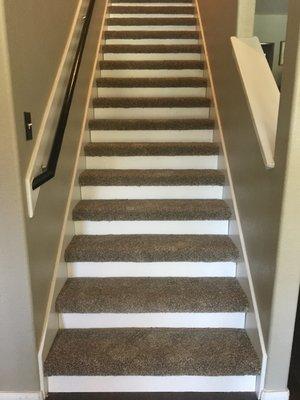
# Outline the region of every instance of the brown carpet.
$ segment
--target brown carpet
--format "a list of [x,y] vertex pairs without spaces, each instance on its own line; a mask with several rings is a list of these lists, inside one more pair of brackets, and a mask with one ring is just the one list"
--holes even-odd
[[194,329],[186,328],[182,329],[154,328],[122,328],[118,329],[71,329],[60,331],[56,338],[45,363],[45,376],[62,375],[84,375],[117,376],[128,375],[177,376],[190,375],[195,376],[204,375],[208,376],[237,375],[257,375],[260,370],[260,363],[244,330],[232,329]]
[[185,313],[246,312],[248,307],[247,298],[235,278],[153,278],[147,277],[143,278],[75,278],[68,280],[57,298],[56,307],[57,312],[66,313]]
[[225,201],[216,199],[208,200],[195,199],[183,200],[169,199],[165,200],[161,199],[156,200],[82,200],[78,203],[73,210],[73,220],[100,221],[135,221],[139,220],[144,221],[153,221],[202,220],[228,220],[231,216],[231,212]]
[[100,142],[96,143],[88,143],[85,147],[85,155],[93,157],[110,156],[174,156],[204,156],[219,155],[219,147],[217,143],[199,142],[165,142],[167,143],[155,142]]
[[227,235],[149,235],[78,235],[74,236],[65,252],[65,258],[66,262],[82,262],[86,261],[95,262],[192,262],[211,262],[234,261],[238,260],[238,250]]
[[216,185],[223,186],[225,179],[223,172],[219,170],[147,170],[136,170],[132,169],[128,170],[118,170],[114,169],[108,170],[89,169],[82,172],[79,178],[80,185],[85,186],[96,186],[100,185],[105,186],[187,186],[210,185]]

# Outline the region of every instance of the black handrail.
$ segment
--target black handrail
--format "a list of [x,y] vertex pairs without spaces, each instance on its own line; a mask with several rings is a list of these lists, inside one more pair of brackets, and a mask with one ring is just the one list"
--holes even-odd
[[70,109],[72,102],[73,96],[81,62],[86,40],[95,3],[95,0],[90,0],[82,29],[81,34],[73,63],[61,110],[50,154],[47,165],[43,172],[34,178],[32,184],[32,190],[36,189],[54,177],[55,175],[59,157],[63,141],[65,130],[67,123]]

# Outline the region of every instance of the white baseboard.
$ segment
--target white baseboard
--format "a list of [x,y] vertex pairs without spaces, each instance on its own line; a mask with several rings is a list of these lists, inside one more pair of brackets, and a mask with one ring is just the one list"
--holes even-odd
[[290,394],[289,390],[281,391],[275,391],[263,390],[261,396],[261,400],[289,400]]
[[0,392],[0,400],[43,400],[44,398],[42,392],[38,391],[39,392]]

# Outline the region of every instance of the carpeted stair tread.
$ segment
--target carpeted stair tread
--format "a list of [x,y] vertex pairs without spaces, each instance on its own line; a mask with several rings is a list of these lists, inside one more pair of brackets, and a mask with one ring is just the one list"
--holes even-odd
[[158,18],[136,17],[138,18],[130,17],[123,17],[121,18],[113,17],[111,18],[106,18],[106,25],[111,26],[196,26],[197,22],[196,18],[190,17],[162,17]]
[[231,212],[225,201],[216,199],[206,200],[191,199],[187,200],[167,199],[150,200],[82,200],[77,203],[73,210],[73,220],[78,221],[147,221],[167,221],[169,220],[174,221],[178,220],[182,221],[187,220],[228,220],[231,216]]
[[89,169],[81,172],[79,179],[80,185],[85,186],[187,186],[210,185],[224,185],[225,179],[223,172],[216,170],[163,170],[161,169],[157,170],[153,169],[149,170],[136,170],[132,169],[128,170],[107,169],[103,170],[97,169]]
[[165,45],[159,44],[155,45],[123,44],[106,44],[102,46],[101,51],[104,53],[161,53],[159,54],[166,53],[201,53],[201,46],[196,44],[190,44],[178,45],[174,44],[170,45]]
[[93,99],[93,106],[96,108],[109,108],[113,107],[122,108],[159,108],[171,108],[175,107],[184,108],[207,107],[211,105],[210,99],[206,97],[202,97],[197,97],[101,97]]
[[185,142],[187,143],[180,142],[167,142],[163,143],[147,142],[99,142],[95,143],[89,143],[85,145],[85,155],[93,157],[110,156],[177,156],[218,155],[219,153],[219,147],[217,143],[203,142]]
[[198,118],[200,119],[97,119],[89,121],[89,126],[91,130],[159,130],[209,130],[214,128],[214,120],[212,119]]
[[199,31],[178,31],[174,30],[166,31],[159,31],[151,30],[153,31],[143,30],[135,31],[131,30],[125,31],[126,30],[119,31],[108,30],[104,32],[105,39],[199,39]]
[[65,258],[66,262],[185,262],[217,262],[236,261],[238,257],[238,250],[228,236],[224,235],[75,235],[71,241],[65,252]]
[[142,6],[144,5],[139,6],[131,7],[133,6],[128,6],[110,5],[108,8],[108,13],[113,14],[190,14],[195,15],[195,8],[190,6],[167,6],[169,7],[161,6]]
[[185,313],[246,312],[248,304],[247,299],[238,282],[235,278],[153,278],[147,277],[145,278],[76,278],[68,279],[56,300],[56,311],[62,313]]
[[122,376],[126,375],[137,376],[199,376],[258,375],[260,371],[259,360],[244,330],[236,329],[150,328],[120,328],[118,329],[68,329],[59,331],[51,348],[44,366],[46,376],[60,375],[65,376]]
[[205,65],[204,61],[192,60],[101,60],[99,64],[101,70],[113,70],[124,69],[128,70],[132,69],[137,70],[169,70],[198,69],[203,70]]
[[150,87],[155,88],[160,87],[164,88],[169,87],[207,87],[207,79],[199,77],[183,77],[167,78],[169,77],[161,78],[118,78],[102,77],[97,79],[97,87],[124,87],[128,88],[133,87],[133,88],[140,87]]

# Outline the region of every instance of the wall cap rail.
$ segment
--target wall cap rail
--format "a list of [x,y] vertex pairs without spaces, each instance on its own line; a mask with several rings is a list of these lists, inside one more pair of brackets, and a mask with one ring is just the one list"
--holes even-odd
[[235,58],[253,121],[263,160],[266,168],[270,169],[275,167],[275,162],[274,158],[280,97],[280,93],[259,41],[258,37],[244,38],[231,37],[231,41]]
[[91,21],[96,0],[79,0],[64,47],[48,98],[36,137],[25,177],[25,186],[28,214],[30,218],[33,218],[40,191],[43,185],[55,176],[61,150],[72,102],[86,41],[89,31],[89,26]]
[[71,70],[69,80],[67,85],[61,110],[59,116],[58,122],[53,141],[47,165],[43,171],[32,180],[32,190],[36,189],[51,179],[55,177],[56,170],[59,157],[69,114],[79,70],[87,36],[95,2],[95,0],[90,0],[90,1],[84,21],[78,45]]

